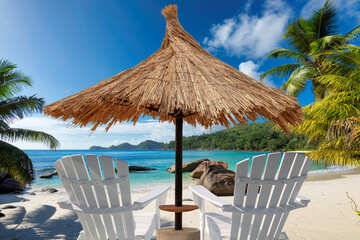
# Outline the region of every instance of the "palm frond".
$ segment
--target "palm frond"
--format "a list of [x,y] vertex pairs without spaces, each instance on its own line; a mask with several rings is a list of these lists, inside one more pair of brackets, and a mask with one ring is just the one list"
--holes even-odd
[[6,59],[0,59],[0,74],[5,74],[10,71],[16,68],[17,67],[16,64],[13,63]]
[[360,141],[359,142],[360,132],[360,117],[349,117],[351,118],[340,119],[335,121],[331,123],[327,134],[327,138],[329,141],[333,141],[337,139],[344,138],[347,147],[351,147],[355,145],[359,145]]
[[354,166],[358,167],[360,163],[360,153],[359,149],[326,149],[326,145],[325,145],[317,150],[304,154],[315,161],[327,163],[328,165],[333,164],[345,166]]
[[340,46],[346,42],[346,41],[342,35],[338,34],[333,34],[335,35],[331,35],[325,36],[314,41],[310,44],[311,54],[312,55],[320,54],[321,53],[327,50],[331,50],[335,47]]
[[265,57],[268,58],[276,58],[274,59],[280,58],[289,59],[293,59],[298,62],[303,63],[310,61],[307,55],[302,53],[296,52],[288,49],[282,48],[278,48],[273,50]]
[[292,96],[297,96],[304,88],[306,84],[316,73],[316,72],[312,66],[304,65],[302,65],[294,70],[285,84],[282,85],[281,88],[286,90],[287,94],[288,94]]
[[305,121],[301,124],[299,125],[295,128],[293,130],[296,134],[308,136],[310,142],[313,141],[319,141],[323,140],[326,136],[327,131],[329,126],[329,123],[315,119],[310,119],[305,117]]
[[323,7],[323,8],[320,9],[316,11],[314,11],[314,13],[310,20],[311,26],[312,26],[312,30],[317,39],[321,38],[326,36],[335,34],[337,29],[338,29],[338,25],[335,24],[337,20],[337,13],[336,9],[332,3],[331,1],[327,0]]
[[7,172],[9,174],[23,183],[26,183],[32,180],[34,175],[33,165],[29,157],[23,151],[16,147],[8,143],[4,142],[0,140],[0,170]]
[[289,75],[295,70],[302,65],[299,63],[295,63],[293,64],[285,64],[271,69],[261,74],[260,80],[262,80],[267,76],[274,76],[278,77],[287,76]]
[[26,76],[20,71],[14,70],[16,69],[16,65],[7,60],[1,60],[0,58],[0,99],[3,98],[9,98],[13,96],[22,89],[27,86],[32,86],[32,82],[30,78],[31,77]]
[[16,119],[21,119],[28,115],[32,114],[33,113],[41,113],[42,109],[43,109],[44,101],[42,98],[38,98],[34,96],[29,97],[21,96],[8,99],[0,101],[0,120],[2,120],[9,123],[10,122],[14,121]]
[[0,139],[4,140],[5,141],[16,141],[18,140],[32,142],[38,142],[46,144],[49,148],[55,150],[58,146],[59,148],[60,144],[52,135],[39,131],[15,128],[7,129],[2,130],[0,127]]
[[356,27],[344,36],[345,37],[347,42],[350,42],[351,40],[355,40],[359,37],[360,33],[360,25]]
[[286,41],[289,46],[297,52],[301,53],[306,54],[310,53],[310,45],[313,40],[314,40],[312,35],[310,31],[310,27],[309,22],[301,18],[299,18],[290,24],[287,28],[287,30],[283,37]]

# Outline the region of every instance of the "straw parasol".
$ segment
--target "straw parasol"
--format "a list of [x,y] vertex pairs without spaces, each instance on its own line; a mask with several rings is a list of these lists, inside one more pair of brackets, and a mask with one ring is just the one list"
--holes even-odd
[[[176,5],[169,5],[163,9],[162,13],[166,20],[166,33],[161,46],[156,52],[133,68],[124,71],[108,79],[101,81],[93,86],[59,101],[45,106],[44,114],[67,121],[74,126],[92,126],[92,132],[100,125],[106,125],[106,131],[115,124],[131,121],[135,124],[141,116],[150,116],[154,119],[158,118],[160,122],[168,121],[176,124],[176,146],[175,206],[182,206],[182,126],[184,121],[193,126],[199,124],[207,128],[213,125],[221,125],[229,127],[233,124],[246,124],[249,120],[254,121],[261,117],[268,119],[278,125],[287,133],[289,124],[294,125],[303,122],[302,111],[297,99],[287,95],[283,91],[268,86],[246,75],[216,58],[202,48],[199,44],[190,34],[185,31],[178,21]],[[177,213],[175,217],[175,229],[181,229],[181,214]]]

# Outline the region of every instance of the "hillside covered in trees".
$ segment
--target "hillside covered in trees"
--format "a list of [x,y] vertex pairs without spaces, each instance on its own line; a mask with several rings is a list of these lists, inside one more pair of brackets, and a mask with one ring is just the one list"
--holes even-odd
[[[199,136],[183,137],[183,150],[209,149],[228,150],[251,151],[282,151],[305,150],[311,150],[317,148],[316,144],[308,144],[306,138],[298,135],[293,134],[287,135],[279,131],[273,130],[274,124],[270,122],[266,122],[262,123],[253,123],[243,126],[239,126],[209,134],[204,134]],[[163,147],[163,149],[175,149],[175,142],[172,141]]]
[[137,145],[133,145],[129,143],[124,143],[117,145],[113,145],[109,147],[94,146],[90,147],[90,150],[144,150],[157,149],[161,149],[165,144],[161,142],[156,142],[151,140],[147,140]]

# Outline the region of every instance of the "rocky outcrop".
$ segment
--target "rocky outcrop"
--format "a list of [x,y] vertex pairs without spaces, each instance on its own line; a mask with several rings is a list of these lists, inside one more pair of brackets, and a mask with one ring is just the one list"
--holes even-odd
[[[129,172],[142,171],[147,171],[156,170],[158,169],[148,167],[138,166],[129,166]],[[115,167],[115,173],[117,173],[117,169]]]
[[203,173],[204,173],[208,166],[213,165],[221,166],[222,167],[226,169],[228,168],[228,164],[226,162],[216,161],[208,162],[210,161],[204,161],[192,172],[190,176],[193,178],[195,178],[200,179]]
[[130,172],[133,171],[144,171],[157,170],[154,168],[144,167],[140,166],[129,166],[129,170]]
[[25,184],[23,184],[17,180],[13,178],[9,175],[7,175],[6,178],[3,179],[0,184],[0,193],[8,193],[18,191],[23,191],[25,188]]
[[40,178],[52,178],[53,177],[53,173],[47,173],[49,174],[44,174],[40,175],[39,179]]
[[227,169],[219,165],[211,165],[207,167],[207,168],[200,178],[200,184],[201,184],[208,189],[213,193],[218,196],[230,196],[234,194],[235,174],[235,172]]
[[54,173],[43,174],[39,176],[41,177],[38,178],[43,178],[47,179],[48,178],[52,178],[53,176],[57,176],[58,175],[57,171],[52,172]]
[[[185,172],[191,172],[195,170],[202,162],[210,162],[210,160],[208,159],[199,159],[201,160],[197,160],[189,162],[182,164],[182,171]],[[172,166],[166,169],[166,171],[173,173],[175,173],[175,165]]]

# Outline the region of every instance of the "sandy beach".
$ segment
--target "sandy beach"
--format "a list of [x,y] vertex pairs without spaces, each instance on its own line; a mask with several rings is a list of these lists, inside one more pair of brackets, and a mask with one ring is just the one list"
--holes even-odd
[[[346,195],[346,191],[360,205],[360,173],[358,169],[356,171],[321,174],[322,175],[310,175],[301,190],[300,194],[311,199],[311,202],[307,208],[301,209],[291,212],[284,228],[284,229],[291,240],[301,239],[343,239],[352,240],[359,239],[360,235],[360,217],[352,210],[350,201]],[[69,211],[61,209],[57,205],[57,201],[66,195],[63,189],[59,188],[59,192],[54,193],[40,192],[40,189],[34,190],[36,195],[22,194],[4,194],[0,195],[0,208],[5,215],[5,217],[0,218],[0,235],[2,239],[16,240],[33,239],[76,239],[81,228],[81,226],[75,214]],[[183,217],[184,220],[183,225],[188,226],[198,227],[199,211],[191,213],[185,213]],[[173,226],[173,214],[162,211],[162,227]],[[137,188],[132,190],[132,197],[133,201],[144,195],[150,189]],[[190,191],[185,186],[184,191],[184,204],[192,204],[192,196]],[[173,188],[168,192],[167,203],[174,203],[174,190]],[[219,211],[210,204],[207,204],[206,209],[209,211]],[[142,211],[152,211],[155,204],[151,204]],[[232,197],[222,197],[227,201],[232,202]],[[12,205],[17,208],[2,209]],[[205,239],[209,239],[207,235]]]

